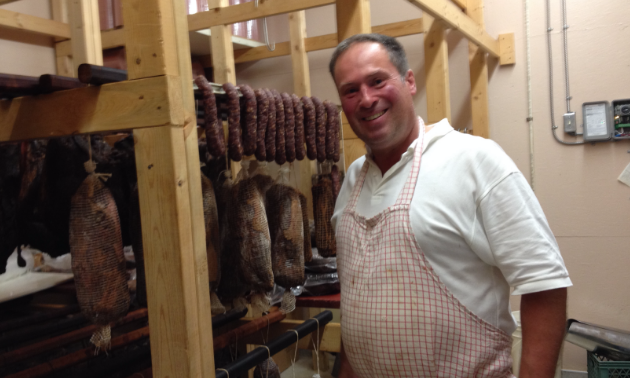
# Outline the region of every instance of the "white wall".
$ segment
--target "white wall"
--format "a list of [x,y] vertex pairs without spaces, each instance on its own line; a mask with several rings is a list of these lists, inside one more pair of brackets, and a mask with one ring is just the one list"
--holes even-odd
[[[43,74],[56,74],[54,49],[52,47],[52,38],[33,34],[26,35],[25,33],[3,28],[0,31],[0,73],[33,76],[39,76]],[[0,8],[44,18],[51,19],[51,10],[49,0],[21,0],[1,6]]]

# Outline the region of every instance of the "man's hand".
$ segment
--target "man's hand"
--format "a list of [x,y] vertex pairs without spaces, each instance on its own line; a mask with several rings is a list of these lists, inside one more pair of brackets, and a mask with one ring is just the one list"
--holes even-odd
[[561,346],[564,339],[566,323],[566,310],[567,292],[566,288],[552,290],[522,295],[521,302],[521,322],[523,338],[523,344],[519,378],[550,378],[554,376]]

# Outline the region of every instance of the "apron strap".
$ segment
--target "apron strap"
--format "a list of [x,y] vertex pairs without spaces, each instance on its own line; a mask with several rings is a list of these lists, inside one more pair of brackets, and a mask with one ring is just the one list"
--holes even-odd
[[425,125],[422,119],[418,116],[420,137],[414,150],[414,156],[411,171],[406,181],[404,186],[397,199],[394,206],[401,206],[410,205],[414,194],[420,169],[420,166],[423,149],[425,133]]

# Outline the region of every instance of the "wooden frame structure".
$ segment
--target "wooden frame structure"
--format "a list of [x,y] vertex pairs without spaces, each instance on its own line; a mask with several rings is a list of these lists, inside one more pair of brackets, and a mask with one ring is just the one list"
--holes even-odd
[[[408,0],[425,12],[422,19],[375,27],[370,24],[369,0],[262,0],[257,8],[253,2],[228,6],[228,0],[209,0],[210,11],[187,16],[182,0],[124,0],[125,29],[100,33],[93,0],[72,0],[70,27],[65,17],[63,0],[53,0],[54,21],[0,9],[0,27],[47,35],[56,38],[58,74],[72,76],[78,63],[102,64],[101,48],[125,45],[127,50],[128,81],[37,96],[0,101],[0,143],[75,134],[133,130],[134,134],[145,256],[154,375],[162,377],[214,377],[213,346],[203,217],[195,116],[188,31],[212,28],[212,62],[216,82],[235,82],[235,63],[291,54],[294,74],[294,92],[299,95],[311,95],[307,52],[331,47],[353,34],[377,31],[394,36],[426,32],[425,49],[427,73],[428,122],[450,116],[447,49],[444,34],[446,28],[458,28],[469,40],[474,133],[488,136],[487,79],[487,54],[505,64],[514,63],[513,33],[493,39],[483,30],[482,0]],[[277,44],[274,53],[256,47],[234,53],[231,45],[229,24],[288,12],[290,19],[290,42]],[[332,4],[336,6],[338,34],[306,38],[304,9]],[[344,152],[359,154],[358,141],[344,124]],[[310,193],[310,166],[306,168],[308,180],[300,184],[304,193]],[[3,5],[11,0],[0,0]]]

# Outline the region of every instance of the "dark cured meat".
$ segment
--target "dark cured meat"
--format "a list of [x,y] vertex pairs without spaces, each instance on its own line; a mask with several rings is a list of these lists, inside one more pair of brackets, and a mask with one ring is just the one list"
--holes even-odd
[[269,89],[265,89],[269,102],[268,118],[268,122],[267,129],[265,137],[266,157],[266,162],[274,162],[276,155],[276,103],[275,98],[273,94]]
[[269,99],[265,90],[263,89],[256,89],[255,92],[258,108],[256,143],[256,147],[255,156],[258,161],[266,161],[266,153],[265,138],[268,125],[269,105]]
[[204,216],[205,234],[209,281],[212,289],[216,289],[220,281],[220,237],[218,211],[215,192],[211,180],[201,172],[202,193]]
[[219,120],[217,109],[216,98],[211,86],[204,76],[196,76],[195,82],[203,94],[203,101],[205,130],[209,153],[216,157],[225,155],[225,140],[221,120]]
[[302,103],[296,94],[292,94],[291,97],[293,104],[295,120],[295,141],[296,159],[300,161],[303,160],[306,154],[305,149],[304,124],[304,115]]
[[228,104],[228,150],[229,158],[234,161],[240,161],[243,156],[243,148],[240,124],[240,107],[238,93],[235,86],[230,83],[224,83],[223,88],[227,94]]
[[286,161],[285,134],[285,124],[284,105],[281,97],[278,91],[271,89],[275,99],[276,109],[276,151],[275,160],[278,165],[283,165]]
[[333,153],[333,162],[339,162],[340,158],[340,114],[336,109],[335,116],[335,125],[334,129],[335,133],[333,144],[334,148]]
[[20,192],[20,143],[12,144],[0,145],[0,274],[4,273],[6,269],[7,260],[18,245],[18,227],[17,223],[18,209],[18,199]]
[[277,284],[287,289],[304,284],[304,260],[303,221],[299,195],[296,189],[282,184],[274,184],[267,192],[266,198],[269,230],[271,236],[272,250],[273,276]]
[[336,200],[340,191],[341,186],[339,168],[335,165],[333,165],[331,171],[331,178],[333,186],[332,185],[333,191],[333,195],[334,203],[336,203]]
[[316,138],[316,114],[315,107],[310,97],[304,96],[301,98],[303,105],[304,117],[306,150],[307,156],[309,160],[313,160],[317,159]]
[[70,220],[70,250],[72,258],[72,268],[78,301],[83,315],[93,323],[106,328],[96,331],[92,341],[98,347],[109,348],[109,325],[118,320],[128,312],[130,298],[127,283],[127,273],[118,213],[115,202],[110,192],[95,174],[89,174],[71,199]]
[[285,146],[286,160],[290,163],[294,162],[296,157],[295,140],[295,119],[293,109],[293,103],[290,95],[286,93],[282,93],[281,95],[283,102],[285,117]]
[[326,143],[325,145],[326,157],[327,160],[333,160],[335,151],[335,141],[337,134],[336,129],[338,129],[337,116],[337,109],[336,105],[326,100],[324,104],[326,108],[327,116],[326,135],[325,139]]
[[301,193],[299,193],[300,204],[302,212],[304,236],[304,261],[309,263],[312,259],[311,234],[310,236],[310,224],[308,216],[308,202],[306,196]]
[[243,152],[245,156],[252,156],[256,150],[257,132],[257,107],[256,96],[251,87],[245,84],[239,86],[244,99],[242,105],[244,117],[242,119],[243,147]]
[[324,105],[317,97],[313,96],[312,99],[316,112],[316,139],[317,159],[320,163],[326,161],[326,141],[327,119],[327,113],[326,108]]
[[325,176],[320,176],[317,184],[312,187],[313,201],[315,224],[315,241],[319,254],[323,257],[330,257],[336,255],[336,244],[334,230],[331,223],[331,219],[334,209],[334,204],[332,184],[331,179]]
[[136,299],[140,307],[147,307],[146,279],[143,247],[139,201],[139,196],[137,186],[132,191],[130,202],[130,231],[132,242],[132,247],[135,259],[136,267]]

